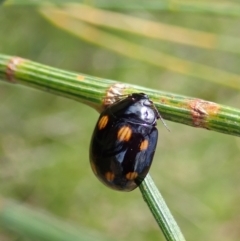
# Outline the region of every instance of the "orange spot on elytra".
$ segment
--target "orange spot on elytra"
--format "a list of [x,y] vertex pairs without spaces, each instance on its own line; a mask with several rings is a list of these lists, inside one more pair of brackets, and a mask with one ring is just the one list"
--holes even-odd
[[132,132],[131,128],[127,126],[122,126],[124,127],[121,127],[117,134],[117,137],[119,141],[129,141],[130,137],[131,139]]
[[130,172],[126,174],[126,179],[131,180],[133,180],[137,178],[138,174],[137,172]]
[[110,182],[114,180],[115,176],[113,172],[106,172],[105,174],[105,178],[108,179],[106,180]]
[[105,128],[108,122],[109,118],[106,114],[105,116],[102,116],[98,123],[98,129],[101,130]]
[[146,150],[147,149],[149,144],[148,139],[147,141],[146,139],[142,141],[140,145],[140,151]]

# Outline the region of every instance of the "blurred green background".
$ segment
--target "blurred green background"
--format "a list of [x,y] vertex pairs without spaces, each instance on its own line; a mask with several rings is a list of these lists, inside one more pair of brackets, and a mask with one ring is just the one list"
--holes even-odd
[[[115,192],[102,185],[95,177],[90,168],[88,155],[89,141],[99,113],[84,104],[18,85],[12,85],[0,82],[0,192],[2,196],[13,199],[37,209],[46,210],[53,215],[74,225],[114,240],[164,240],[161,232],[144,202],[138,189],[129,193]],[[171,132],[167,131],[160,121],[158,125],[159,139],[157,150],[150,173],[163,195],[187,240],[201,241],[200,240],[236,241],[240,239],[240,193],[239,156],[240,142],[239,138],[190,127],[166,121]],[[161,90],[200,98],[230,106],[240,108],[239,90],[214,83],[188,77],[122,56],[103,48],[84,41],[54,26],[40,15],[37,7],[17,6],[0,7],[0,52],[4,54],[18,56],[48,65],[64,69]],[[240,18],[191,13],[177,13],[154,11],[132,11],[125,11],[125,14],[158,22],[240,38]],[[154,40],[116,31],[117,35],[147,47],[153,48],[178,57],[235,73],[240,75],[240,59],[239,54],[196,48],[159,40]],[[13,240],[24,241],[30,240],[25,237],[0,227],[0,240],[7,241]]]

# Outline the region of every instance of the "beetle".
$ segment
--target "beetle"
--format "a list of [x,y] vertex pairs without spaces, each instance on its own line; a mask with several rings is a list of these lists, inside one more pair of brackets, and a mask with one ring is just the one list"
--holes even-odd
[[99,180],[109,187],[115,190],[126,191],[130,191],[136,188],[143,180],[146,176],[150,168],[154,155],[158,139],[158,131],[156,127],[157,119],[162,118],[153,103],[145,93],[132,93],[110,105],[101,113],[94,130],[90,145],[90,163],[93,171]]

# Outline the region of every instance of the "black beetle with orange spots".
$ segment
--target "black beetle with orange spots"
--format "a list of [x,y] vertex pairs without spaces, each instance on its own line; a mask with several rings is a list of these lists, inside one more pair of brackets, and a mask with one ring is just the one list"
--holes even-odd
[[101,114],[94,130],[90,146],[90,160],[93,171],[100,181],[112,189],[123,191],[130,191],[136,188],[146,176],[148,172],[152,162],[156,147],[158,138],[158,131],[156,127],[156,122],[160,117],[160,115],[155,107],[146,94],[142,93],[133,93],[124,98],[117,101],[106,108]]

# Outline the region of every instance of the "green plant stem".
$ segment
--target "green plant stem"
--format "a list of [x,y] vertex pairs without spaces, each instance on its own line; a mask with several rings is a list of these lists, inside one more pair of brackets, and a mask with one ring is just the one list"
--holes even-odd
[[184,241],[185,239],[182,234],[179,227],[178,226],[174,219],[163,198],[158,190],[149,174],[148,174],[144,180],[140,185],[139,188],[141,192],[144,199],[152,213],[155,219],[162,231],[167,241]]
[[[106,93],[113,93],[126,94],[129,92],[142,92],[147,90],[138,86],[125,85],[109,80],[101,79],[93,77],[61,70],[53,68],[20,58],[0,55],[0,77],[11,83],[18,83],[67,97],[81,102],[86,103],[100,111],[101,109],[102,99]],[[165,236],[168,241],[182,241],[184,239],[177,225],[172,217],[156,187],[154,185],[149,175],[140,186],[144,198],[162,230]],[[47,228],[45,226],[45,221],[42,227],[38,222],[31,222],[31,216],[28,215],[27,211],[24,211],[24,220],[20,223],[19,217],[20,219],[19,211],[21,213],[22,209],[14,206],[9,208],[7,207],[4,212],[0,210],[0,222],[2,221],[7,228],[14,227],[19,232],[27,233],[29,235],[39,234],[41,232],[46,229],[48,237],[55,237],[51,240],[59,240],[55,238],[56,232],[51,226]],[[155,99],[158,98],[159,93],[155,93]],[[70,239],[58,239],[61,240],[72,240]],[[150,94],[151,90],[148,91]]]
[[203,100],[155,90],[150,89],[139,86],[127,84],[110,80],[99,78],[77,73],[61,70],[24,59],[0,54],[0,78],[11,83],[17,83],[59,95],[85,103],[99,111],[104,107],[103,102],[104,98],[111,92],[113,97],[114,96],[136,92],[144,92],[152,99],[163,118],[190,126],[203,128],[227,134],[240,136],[240,110]]

